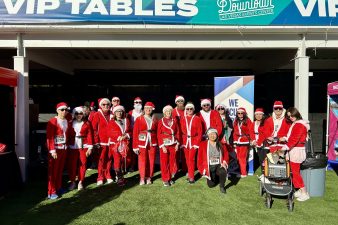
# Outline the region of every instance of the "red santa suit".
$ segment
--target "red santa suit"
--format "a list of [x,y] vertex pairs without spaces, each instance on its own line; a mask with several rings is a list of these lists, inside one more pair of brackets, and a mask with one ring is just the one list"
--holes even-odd
[[66,157],[66,149],[70,142],[71,124],[67,119],[62,119],[55,117],[48,121],[46,130],[47,146],[49,153],[57,153],[57,158],[55,159],[48,153],[48,195],[56,194],[56,191],[60,190],[62,186],[62,175],[65,163]]
[[[86,169],[87,158],[86,154],[87,150],[91,150],[93,147],[93,130],[91,124],[87,121],[83,121],[79,122],[74,119],[72,123],[71,138],[71,142],[70,149],[67,154],[68,170],[69,178],[71,182],[75,182],[76,177],[78,169],[79,173],[78,177],[79,181],[84,181]],[[80,164],[77,163],[80,158]]]
[[[128,112],[127,117],[129,119],[131,126],[131,131],[133,130],[134,124],[136,119],[143,114],[143,112],[141,108],[140,111],[133,109]],[[130,166],[133,171],[137,165],[137,155],[133,152],[135,151],[129,151],[129,153],[127,157],[130,162]]]
[[202,137],[202,124],[201,119],[197,116],[195,115],[191,116],[185,115],[187,116],[182,117],[180,121],[181,130],[182,134],[182,144],[184,148],[184,150],[186,162],[188,169],[188,177],[190,180],[194,180],[195,162],[195,158],[197,150]]
[[96,145],[100,145],[99,152],[98,150],[100,157],[99,156],[98,169],[98,176],[97,181],[103,181],[106,179],[112,179],[110,172],[111,165],[113,156],[109,153],[109,145],[107,129],[109,121],[112,119],[112,115],[109,110],[105,115],[102,110],[103,109],[100,109],[94,114],[93,118],[92,123],[94,134],[94,142]]
[[142,115],[137,118],[134,125],[133,132],[133,148],[134,152],[138,152],[139,155],[139,159],[138,163],[141,181],[147,178],[152,178],[154,171],[155,158],[157,142],[157,121],[154,116],[153,116],[149,125],[146,120],[145,115]]
[[252,123],[250,119],[248,117],[245,123],[236,119],[235,118],[234,125],[234,142],[236,153],[237,153],[238,161],[240,168],[241,175],[246,176],[247,174],[247,159],[248,153],[250,146],[250,127],[252,127]]
[[[157,135],[158,143],[160,150],[160,162],[162,178],[163,182],[169,182],[174,175],[176,174],[178,169],[176,157],[176,146],[179,145],[179,128],[178,124],[176,120],[172,118],[168,119],[169,118],[163,118],[158,122]],[[167,151],[168,152],[164,153],[163,148],[165,146]]]
[[[206,111],[202,110],[196,114],[201,119],[202,123],[202,133],[205,134],[206,130],[210,128],[214,128],[217,130],[218,134],[222,134],[223,126],[222,120],[219,114],[216,110],[211,110],[208,112],[204,112]],[[221,136],[220,139],[222,138]]]
[[[172,116],[176,121],[178,125],[179,129],[179,135],[180,135],[178,139],[180,143],[182,140],[182,133],[180,129],[181,129],[180,123],[180,119],[184,117],[185,113],[185,112],[184,108],[183,110],[179,109],[177,108],[178,107],[174,108],[172,112]],[[179,149],[176,153],[177,164],[178,166],[180,161],[181,163],[182,168],[181,168],[183,172],[187,172],[187,168],[185,156],[184,151],[182,148],[179,148]]]

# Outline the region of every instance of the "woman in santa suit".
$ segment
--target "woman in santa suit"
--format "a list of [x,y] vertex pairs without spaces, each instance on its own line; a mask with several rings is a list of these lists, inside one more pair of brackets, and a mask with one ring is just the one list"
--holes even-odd
[[[126,116],[125,110],[122,105],[114,106],[113,113],[113,119],[109,121],[108,128],[108,132],[110,148],[110,151],[113,156],[114,160],[114,169],[118,178],[117,182],[119,186],[124,186],[126,182],[123,176],[122,169],[122,165],[126,166],[127,162],[126,162],[129,149],[129,141],[131,137],[131,125],[129,120]],[[125,167],[123,170],[125,171]]]
[[292,124],[287,134],[286,139],[287,143],[282,146],[282,150],[286,150],[290,153],[286,155],[289,156],[290,164],[293,179],[292,180],[294,186],[297,190],[294,194],[298,201],[307,201],[310,197],[305,187],[304,182],[301,176],[300,171],[300,166],[302,162],[306,159],[306,153],[305,146],[308,134],[310,128],[308,122],[302,119],[302,117],[297,109],[292,107],[286,111],[288,117]]
[[[73,109],[73,116],[71,138],[71,145],[69,146],[70,150],[67,153],[67,158],[69,179],[71,183],[69,189],[70,190],[75,189],[76,185],[75,181],[78,170],[78,178],[79,182],[77,187],[79,191],[83,189],[83,182],[85,177],[86,169],[87,158],[91,153],[93,146],[93,131],[90,122],[84,119],[84,111],[83,107],[77,107]],[[81,160],[78,165],[79,158]]]
[[105,98],[101,98],[98,102],[99,103],[99,107],[98,111],[94,115],[92,121],[91,120],[94,133],[94,139],[95,147],[98,151],[99,156],[98,167],[98,172],[97,185],[99,186],[103,184],[106,179],[108,184],[113,182],[112,175],[111,177],[110,171],[112,160],[112,155],[109,154],[109,144],[107,130],[108,124],[112,117],[110,110],[111,103],[110,103],[109,99]]
[[184,148],[185,157],[188,170],[188,181],[191,185],[195,183],[194,175],[195,167],[195,157],[201,141],[202,135],[202,123],[200,118],[194,114],[195,107],[192,102],[188,102],[185,107],[186,112],[184,117],[182,117],[180,123],[182,135],[182,144]]
[[64,167],[66,156],[66,150],[70,140],[71,126],[70,122],[66,118],[68,111],[68,106],[64,101],[56,105],[57,116],[50,119],[47,125],[46,133],[47,141],[47,147],[49,152],[48,157],[48,199],[54,199],[58,198],[57,192],[61,192],[62,182],[62,175]]
[[173,179],[178,169],[177,164],[176,157],[176,153],[179,148],[179,128],[176,120],[172,117],[172,113],[173,109],[169,104],[163,108],[163,112],[164,116],[158,123],[157,133],[157,137],[160,150],[160,162],[163,185],[167,187],[175,183]]
[[201,142],[199,147],[198,156],[198,161],[197,163],[199,172],[202,176],[207,178],[207,184],[209,188],[216,186],[219,182],[221,193],[226,193],[225,186],[227,175],[227,170],[229,162],[229,158],[228,151],[225,145],[223,145],[219,142],[217,130],[213,128],[209,128],[206,133],[207,137],[207,140]]
[[242,108],[238,108],[236,117],[234,121],[234,145],[237,155],[238,161],[240,168],[241,176],[242,178],[247,177],[247,159],[250,146],[250,127],[252,126],[252,122],[251,121],[248,117],[245,108],[241,107]]
[[140,176],[140,185],[148,184],[152,184],[152,179],[154,172],[155,157],[157,144],[157,125],[158,121],[152,114],[155,107],[152,102],[147,102],[144,106],[144,115],[139,116],[136,120],[134,124],[133,133],[133,151],[139,155],[139,159],[138,163]]

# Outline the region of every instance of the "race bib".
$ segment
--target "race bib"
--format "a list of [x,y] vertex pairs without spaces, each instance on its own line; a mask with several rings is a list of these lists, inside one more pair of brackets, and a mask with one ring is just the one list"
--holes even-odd
[[212,158],[209,160],[209,164],[212,165],[219,165],[220,163],[220,159],[218,158]]
[[55,139],[55,144],[65,144],[66,142],[65,141],[65,137],[62,135],[58,136],[56,136]]
[[144,134],[139,134],[138,138],[140,142],[141,141],[145,141],[146,139],[146,135]]
[[167,138],[164,138],[163,141],[164,145],[171,145],[172,144],[172,140]]

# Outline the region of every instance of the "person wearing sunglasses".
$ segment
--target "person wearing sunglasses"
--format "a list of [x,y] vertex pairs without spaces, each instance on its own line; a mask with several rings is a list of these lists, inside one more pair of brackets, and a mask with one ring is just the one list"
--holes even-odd
[[[209,99],[203,99],[202,98],[201,103],[202,110],[196,114],[201,119],[202,123],[202,133],[205,134],[206,130],[212,127],[217,130],[218,134],[220,134],[220,139],[222,139],[223,124],[220,115],[216,110],[212,110],[211,107],[211,100]],[[206,137],[207,136],[202,137],[205,139]]]
[[98,186],[102,185],[105,180],[109,183],[112,183],[113,181],[110,171],[111,165],[112,162],[107,159],[110,157],[109,153],[109,147],[107,129],[109,122],[113,116],[110,111],[111,101],[107,98],[100,98],[98,101],[99,108],[97,112],[93,115],[92,123],[94,134],[94,139],[95,147],[98,152],[99,156],[98,165],[98,173],[97,184]]
[[[127,166],[131,163],[129,161],[130,157],[126,158],[129,154],[129,147],[131,136],[131,127],[130,120],[126,116],[125,110],[122,105],[114,106],[113,113],[113,119],[109,121],[108,128],[108,132],[110,151],[110,157],[112,154],[114,161],[114,169],[116,173],[117,177],[117,182],[119,186],[123,186],[127,183],[123,175],[123,171],[126,171]],[[113,159],[111,157],[107,159],[110,161]]]
[[222,144],[227,145],[228,145],[229,148],[231,144],[232,146],[232,138],[233,122],[231,118],[230,117],[229,112],[224,104],[218,104],[215,108],[218,112],[221,118],[223,127],[221,138],[220,140]]
[[303,120],[301,115],[297,108],[290,107],[286,112],[289,119],[292,123],[288,132],[286,136],[287,143],[282,146],[282,150],[290,151],[288,155],[287,153],[287,157],[289,156],[291,170],[293,179],[292,180],[294,187],[299,190],[294,193],[294,197],[299,201],[307,201],[310,197],[305,187],[304,182],[301,176],[300,171],[300,166],[302,162],[306,159],[306,152],[305,147],[306,141],[310,127],[308,121]]
[[240,173],[241,173],[240,177],[245,178],[243,177],[247,177],[247,159],[250,146],[250,127],[252,126],[252,122],[249,118],[245,109],[245,108],[241,107],[237,109],[236,117],[234,121],[234,146],[237,154],[238,162],[240,169]]
[[114,96],[113,98],[112,96],[111,102],[112,106],[111,104],[111,109],[110,109],[112,113],[113,108],[118,105],[120,105],[120,98],[116,96]]
[[272,116],[267,119],[266,122],[266,126],[267,138],[266,140],[267,146],[270,150],[272,152],[279,150],[281,146],[286,140],[286,136],[291,124],[286,120],[285,116],[286,114],[286,110],[284,109],[282,101],[275,101],[273,107],[273,111]]
[[70,183],[69,190],[72,190],[76,188],[76,184],[75,181],[78,170],[78,179],[79,181],[77,187],[78,190],[82,190],[84,187],[83,183],[85,178],[87,159],[91,154],[93,147],[93,132],[92,127],[90,122],[84,118],[84,107],[80,106],[73,109],[73,116],[71,138],[71,142],[70,149],[67,154],[67,164],[68,172]]
[[195,157],[200,143],[202,139],[202,122],[200,118],[194,114],[195,108],[192,102],[188,102],[185,107],[185,115],[181,118],[180,123],[182,135],[182,145],[184,149],[185,157],[188,170],[188,181],[191,185],[195,183],[194,175],[195,169]]
[[49,153],[48,156],[48,199],[54,199],[58,198],[62,191],[62,176],[66,158],[66,150],[70,140],[71,124],[66,118],[68,111],[68,106],[65,102],[61,102],[56,105],[57,116],[52,118],[48,121],[46,130],[47,148]]

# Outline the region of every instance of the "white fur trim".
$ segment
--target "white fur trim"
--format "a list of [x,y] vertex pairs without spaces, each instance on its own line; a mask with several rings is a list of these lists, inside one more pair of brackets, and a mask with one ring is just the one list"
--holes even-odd
[[110,105],[111,103],[111,101],[107,98],[102,98],[99,103],[100,108],[103,102],[103,101],[107,101]]
[[50,150],[49,153],[51,154],[56,153],[56,150]]
[[170,110],[172,111],[173,109],[173,107],[169,105],[166,105],[163,109],[163,113],[165,113],[165,111]]
[[178,100],[182,100],[185,101],[184,97],[182,96],[177,96],[179,97],[175,98],[175,104]]
[[186,103],[185,109],[190,108],[191,108],[195,109],[194,105],[192,103],[188,103],[187,105]]
[[208,99],[203,99],[201,102],[201,106],[207,104],[211,105],[211,101]]
[[113,113],[113,115],[116,111],[121,110],[122,110],[124,113],[125,109],[122,105],[118,105],[114,107],[112,111]]

